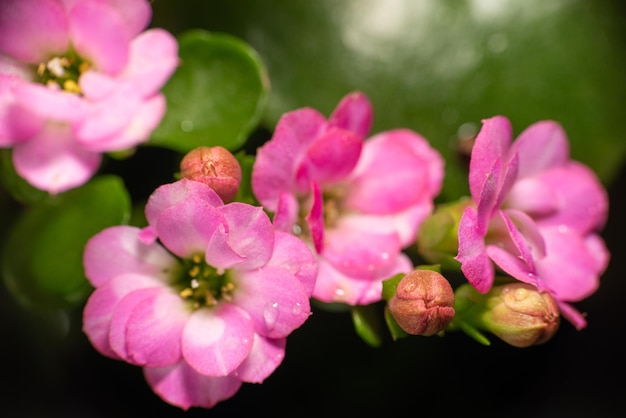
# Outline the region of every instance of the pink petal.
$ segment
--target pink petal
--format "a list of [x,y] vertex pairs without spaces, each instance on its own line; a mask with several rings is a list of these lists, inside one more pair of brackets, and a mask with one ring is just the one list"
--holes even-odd
[[180,296],[169,292],[159,292],[150,295],[137,304],[130,315],[126,328],[126,351],[128,356],[134,363],[151,367],[159,367],[171,365],[178,362],[182,356],[181,351],[182,331],[191,312],[190,308],[186,306]]
[[99,167],[101,159],[99,154],[88,152],[75,143],[73,136],[68,126],[50,124],[36,136],[27,141],[17,144],[13,150],[13,160],[17,173],[37,188],[56,194],[84,184],[93,176]]
[[552,191],[552,201],[556,201],[558,205],[558,210],[545,216],[537,216],[537,222],[543,226],[553,226],[566,225],[583,233],[598,231],[605,225],[608,216],[609,206],[608,193],[594,172],[586,166],[576,162],[571,162],[561,167],[548,171],[538,179]]
[[352,277],[342,273],[327,262],[323,258],[319,260],[319,272],[314,291],[313,297],[323,302],[332,303],[332,302],[343,303],[351,306],[360,305],[366,305],[380,301],[382,297],[382,282],[390,278],[399,273],[409,273],[414,267],[410,259],[404,253],[400,253],[396,259],[396,262],[386,270],[379,272],[379,276],[371,280],[363,280],[362,278]]
[[109,342],[109,333],[111,320],[115,309],[121,299],[134,290],[150,287],[158,286],[158,282],[147,276],[129,274],[117,276],[96,289],[90,296],[86,303],[83,313],[83,330],[94,347],[98,351],[102,354],[111,358],[120,359],[120,356],[113,351]]
[[464,211],[460,221],[458,233],[459,239],[458,255],[454,258],[461,263],[461,269],[470,284],[477,290],[482,293],[488,292],[492,285],[495,275],[494,268],[486,252],[483,235],[478,233],[476,226],[476,211],[471,207],[467,207]]
[[138,305],[145,300],[149,300],[159,293],[167,289],[159,285],[154,287],[146,287],[133,290],[122,297],[115,306],[110,323],[109,336],[109,345],[114,352],[122,359],[127,362],[136,365],[142,365],[136,361],[129,355],[127,348],[127,330],[131,316]]
[[564,164],[569,160],[569,149],[568,140],[562,127],[557,123],[553,121],[540,121],[529,126],[519,135],[513,144],[510,151],[512,153],[518,153],[520,161],[519,172],[520,179],[537,175],[551,168],[555,168]]
[[45,61],[55,55],[65,53],[68,47],[68,21],[62,6],[57,1],[47,0],[2,0],[0,4],[0,52],[22,61],[34,64]]
[[238,378],[245,382],[254,383],[261,383],[274,372],[275,369],[281,364],[284,357],[286,344],[286,338],[275,339],[271,339],[255,334],[252,348],[249,355],[234,373]]
[[284,192],[302,192],[297,190],[294,183],[296,167],[309,146],[326,127],[325,118],[318,112],[307,107],[283,114],[276,127],[272,138],[257,150],[256,158],[251,177],[252,188],[256,198],[270,211],[276,210],[279,195]]
[[328,121],[329,125],[344,129],[352,132],[362,139],[366,138],[372,126],[373,114],[373,109],[368,97],[361,92],[352,92],[342,98],[330,117]]
[[71,43],[78,54],[83,58],[92,62],[97,69],[106,73],[115,75],[121,72],[127,64],[129,56],[129,48],[132,37],[125,29],[125,23],[115,10],[103,3],[97,2],[81,2],[74,6],[69,13]]
[[483,125],[476,138],[472,151],[470,165],[469,184],[472,196],[475,202],[478,202],[483,188],[483,184],[487,175],[492,172],[492,168],[497,159],[503,159],[507,153],[512,140],[512,128],[508,119],[502,116],[497,116],[483,120]]
[[47,87],[41,84],[31,83],[21,83],[15,87],[15,96],[17,104],[21,107],[47,121],[52,120],[58,122],[64,122],[73,124],[80,123],[87,115],[88,105],[85,100],[75,94],[58,89]]
[[[206,260],[208,264],[220,268],[231,268],[236,261],[236,269],[241,270],[254,269],[264,266],[270,258],[274,242],[274,231],[271,221],[262,208],[239,202],[233,202],[217,209],[222,216],[228,226],[227,229],[221,228],[213,235],[206,248]],[[231,251],[241,258],[237,260],[230,256]],[[227,256],[222,259],[222,255]]]
[[490,172],[486,174],[480,193],[480,197],[475,201],[477,205],[476,214],[476,225],[477,233],[483,236],[486,235],[489,224],[489,222],[493,216],[494,212],[497,208],[496,204],[498,197],[500,181],[501,169],[501,160],[497,158]]
[[166,402],[186,410],[193,407],[211,408],[220,402],[234,396],[242,385],[242,380],[231,376],[221,377],[216,377],[203,375],[197,372],[183,361],[176,365],[162,368],[144,368],[144,375],[154,392],[160,396]]
[[306,190],[312,180],[321,184],[337,182],[345,178],[353,169],[358,161],[362,145],[362,138],[348,131],[336,128],[330,128],[316,139],[306,151],[305,157],[301,160],[296,175],[296,181],[300,190]]
[[292,194],[285,192],[280,194],[273,220],[274,227],[278,231],[300,233],[294,230],[298,221],[299,204],[296,197]]
[[211,376],[226,376],[239,367],[248,355],[252,347],[254,336],[253,324],[248,314],[240,308],[226,302],[222,302],[212,309],[200,309],[194,312],[189,319],[183,331],[182,352],[185,359],[190,366],[199,373]]
[[122,75],[124,79],[131,83],[138,93],[143,97],[149,97],[156,93],[165,83],[174,72],[179,64],[178,49],[178,44],[175,38],[167,31],[160,29],[151,29],[142,33],[133,40],[130,45],[130,60]]
[[571,229],[558,228],[543,228],[541,232],[546,242],[546,257],[536,261],[538,275],[545,289],[549,290],[558,300],[572,302],[582,300],[595,292],[599,285],[599,277],[603,271],[598,263],[594,252],[591,252],[584,238]]
[[85,247],[83,259],[85,274],[93,286],[99,287],[112,278],[124,273],[137,273],[152,277],[163,282],[167,281],[175,268],[176,261],[160,244],[145,245],[138,238],[139,228],[128,226],[114,226],[103,230],[88,240]]
[[584,316],[577,310],[571,305],[566,303],[557,301],[560,311],[561,315],[571,323],[574,325],[577,330],[582,330],[587,326],[587,322]]
[[251,272],[239,273],[236,278],[237,290],[233,297],[233,303],[245,310],[249,313],[254,324],[254,328],[257,333],[268,338],[283,338],[302,325],[310,315],[309,294],[303,284],[287,270],[279,267],[265,266],[264,268]]
[[280,267],[292,274],[302,283],[310,296],[313,290],[317,274],[317,258],[303,241],[288,233],[277,231],[275,234],[274,247],[271,258],[266,265],[271,266]]
[[[366,141],[358,164],[351,177],[345,202],[346,206],[365,213],[390,214],[405,210],[413,205],[432,200],[439,191],[443,174],[443,160],[434,150],[424,147],[425,139],[409,130],[399,129],[379,134]],[[435,179],[429,177],[435,172]]]
[[156,228],[159,237],[163,245],[174,254],[184,258],[190,257],[195,254],[204,254],[209,242],[218,229],[225,227],[225,220],[219,211],[213,206],[204,200],[191,196],[177,204],[162,211],[157,221]]
[[341,272],[350,276],[364,280],[371,280],[379,276],[381,271],[387,270],[389,266],[394,264],[397,256],[401,249],[399,238],[395,232],[384,234],[377,231],[370,231],[353,228],[347,227],[326,230],[326,242],[321,256]]
[[317,183],[312,183],[312,193],[313,203],[310,212],[306,215],[305,220],[308,226],[308,227],[314,247],[317,253],[321,253],[323,249],[324,237],[324,203],[322,193]]
[[28,82],[17,76],[0,73],[0,147],[11,146],[18,142],[26,140],[35,135],[45,126],[45,120],[28,108],[19,105],[16,94],[17,86]]
[[538,218],[551,215],[557,211],[559,204],[558,200],[554,198],[557,192],[540,177],[531,177],[516,181],[502,204],[508,208],[513,208],[525,212],[534,218]]
[[147,27],[152,16],[152,8],[149,1],[142,0],[107,0],[107,2],[121,18],[124,27],[128,35],[132,37],[139,34],[143,29]]
[[190,197],[194,197],[205,201],[212,206],[222,206],[223,202],[212,188],[203,183],[184,179],[178,181],[160,186],[151,194],[146,205],[145,213],[148,223],[153,226],[156,224],[158,218],[163,211],[168,208],[174,206]]

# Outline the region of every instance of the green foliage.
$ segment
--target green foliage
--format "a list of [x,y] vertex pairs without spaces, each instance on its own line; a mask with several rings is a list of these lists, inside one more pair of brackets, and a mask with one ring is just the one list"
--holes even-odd
[[82,260],[83,249],[88,239],[106,227],[127,222],[130,215],[130,199],[121,179],[115,176],[103,176],[95,178],[84,186],[59,195],[50,200],[31,207],[20,215],[10,231],[4,246],[2,257],[2,273],[6,286],[16,299],[26,306],[38,308],[66,308],[82,303],[92,288],[84,274]]
[[203,30],[190,30],[179,36],[179,55],[182,63],[164,87],[163,92],[167,99],[167,112],[161,124],[153,134],[150,144],[164,147],[183,152],[187,152],[199,146],[209,146],[220,145],[231,151],[236,151],[245,143],[249,135],[257,126],[265,107],[270,86],[267,72],[256,52],[243,41],[226,34],[211,33]]

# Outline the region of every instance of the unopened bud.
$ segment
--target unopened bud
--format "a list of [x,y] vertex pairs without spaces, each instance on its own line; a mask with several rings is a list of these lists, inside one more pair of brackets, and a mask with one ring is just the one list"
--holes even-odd
[[489,294],[487,305],[487,309],[482,319],[485,328],[509,344],[518,347],[525,347],[542,344],[551,339],[558,329],[560,321],[559,310],[554,300],[548,293],[540,292],[531,285],[522,282],[493,287]]
[[437,271],[416,269],[401,279],[397,286],[396,293],[389,301],[389,310],[400,327],[406,332],[413,335],[432,336],[445,329],[454,316],[454,292],[448,281]]
[[454,259],[458,252],[458,230],[461,217],[466,206],[471,203],[471,199],[464,197],[457,201],[438,205],[432,214],[427,217],[422,223],[418,232],[416,243],[418,253],[426,260],[430,263],[439,264],[446,269],[460,269],[460,263]]
[[233,154],[226,149],[220,146],[203,146],[195,149],[186,154],[180,163],[181,177],[204,183],[211,187],[222,199],[226,203],[231,202],[237,194],[241,181],[242,174],[240,164]]

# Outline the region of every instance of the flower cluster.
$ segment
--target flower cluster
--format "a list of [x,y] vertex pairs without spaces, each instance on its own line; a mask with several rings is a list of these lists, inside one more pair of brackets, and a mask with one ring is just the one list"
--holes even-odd
[[0,147],[12,147],[12,158],[17,173],[37,188],[56,194],[81,185],[91,178],[100,166],[102,153],[130,149],[147,139],[160,122],[166,110],[165,98],[159,91],[178,65],[176,38],[164,30],[155,28],[144,31],[150,20],[152,10],[147,0],[108,1],[88,0],[3,0],[0,4]]
[[[421,134],[408,129],[394,129],[372,134],[373,105],[364,93],[355,91],[343,96],[328,118],[309,106],[289,111],[280,117],[269,139],[252,155],[232,154],[229,147],[180,145],[184,152],[175,181],[158,186],[144,203],[145,227],[113,224],[90,237],[84,247],[80,276],[92,285],[83,310],[83,331],[95,349],[103,355],[141,367],[150,386],[164,401],[181,408],[210,407],[235,395],[244,382],[261,384],[283,362],[288,337],[312,315],[312,298],[322,307],[343,305],[354,312],[383,302],[391,335],[442,336],[459,328],[484,343],[483,329],[518,348],[545,343],[557,332],[561,316],[582,330],[587,320],[571,305],[593,294],[611,256],[599,233],[607,221],[608,193],[590,168],[570,158],[568,140],[562,127],[554,121],[537,121],[513,140],[511,122],[501,115],[486,119],[473,144],[469,166],[469,197],[434,205],[442,189],[445,165],[442,156]],[[14,170],[34,187],[55,195],[83,185],[98,171],[103,153],[129,150],[148,140],[166,113],[166,99],[160,90],[178,68],[178,41],[164,29],[146,29],[152,16],[148,0],[7,0],[0,2],[0,147],[11,149]],[[451,268],[469,281],[454,289],[444,275]],[[253,162],[243,170],[239,160],[251,157]]]
[[477,290],[484,293],[490,290],[495,276],[495,266],[516,279],[534,286],[539,290],[551,294],[557,302],[562,314],[579,329],[586,326],[585,318],[569,304],[590,296],[599,286],[599,278],[608,264],[609,253],[598,233],[607,220],[608,200],[606,192],[595,175],[588,167],[570,159],[567,137],[559,124],[552,121],[537,122],[523,131],[513,144],[511,124],[506,117],[498,116],[485,120],[476,138],[471,154],[469,180],[472,202],[464,210],[458,230],[459,249],[457,259],[466,278]]

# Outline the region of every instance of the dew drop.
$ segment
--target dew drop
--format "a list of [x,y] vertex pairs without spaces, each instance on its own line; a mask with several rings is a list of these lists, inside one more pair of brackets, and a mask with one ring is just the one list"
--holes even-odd
[[276,323],[278,315],[278,302],[271,303],[267,303],[263,311],[263,317],[266,325],[269,330],[273,329]]
[[292,307],[291,312],[294,316],[297,316],[301,314],[302,312],[302,307],[300,303],[297,303]]
[[186,119],[186,120],[181,121],[180,126],[183,132],[190,132],[194,129],[194,125],[193,121],[189,120]]
[[341,297],[345,296],[345,290],[341,289],[342,288],[337,288],[335,291],[335,295],[339,297]]

